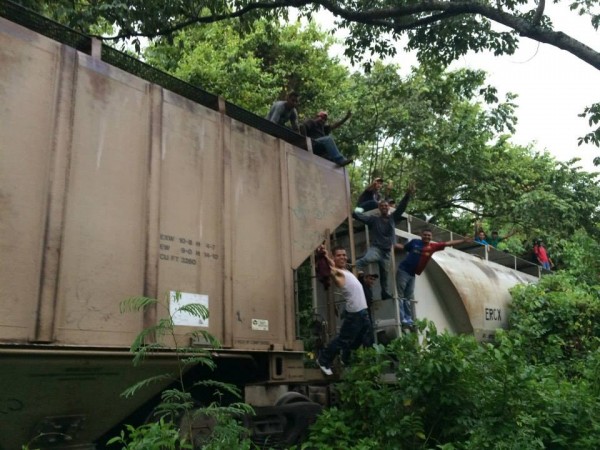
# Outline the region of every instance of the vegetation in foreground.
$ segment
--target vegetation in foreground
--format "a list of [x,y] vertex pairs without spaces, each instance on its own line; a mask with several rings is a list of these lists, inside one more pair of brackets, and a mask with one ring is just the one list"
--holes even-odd
[[[480,344],[471,336],[455,336],[437,331],[432,323],[420,322],[420,334],[406,335],[388,345],[361,351],[354,366],[346,372],[339,386],[341,404],[320,416],[304,449],[441,449],[445,450],[518,449],[595,449],[600,447],[600,286],[581,283],[579,278],[565,272],[542,278],[537,285],[519,286],[514,289],[509,331],[499,330],[494,343]],[[381,376],[391,373],[396,376],[397,382],[391,383]]]

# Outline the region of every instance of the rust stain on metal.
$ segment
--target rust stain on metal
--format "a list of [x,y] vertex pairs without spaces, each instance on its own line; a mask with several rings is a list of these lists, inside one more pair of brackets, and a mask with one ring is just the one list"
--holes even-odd
[[108,78],[97,73],[91,72],[89,77],[90,85],[92,89],[92,93],[96,100],[106,102],[109,94],[109,90],[110,84]]

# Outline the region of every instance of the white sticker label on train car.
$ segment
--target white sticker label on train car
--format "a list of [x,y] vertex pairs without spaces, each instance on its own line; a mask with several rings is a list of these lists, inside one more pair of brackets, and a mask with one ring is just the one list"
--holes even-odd
[[180,326],[209,327],[209,318],[204,319],[186,311],[180,311],[181,307],[192,304],[199,304],[204,306],[209,310],[209,299],[208,295],[189,293],[180,293],[180,299],[177,300],[175,291],[170,291],[170,302],[169,309],[175,325]]
[[252,330],[261,331],[268,331],[269,329],[269,324],[268,320],[258,319],[252,319]]

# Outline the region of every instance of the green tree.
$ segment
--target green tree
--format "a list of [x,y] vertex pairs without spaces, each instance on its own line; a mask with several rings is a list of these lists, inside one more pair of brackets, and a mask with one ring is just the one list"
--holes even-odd
[[[513,54],[518,47],[520,37],[526,37],[564,50],[600,70],[600,52],[562,32],[554,30],[550,17],[545,14],[545,0],[496,1],[465,0],[449,2],[440,0],[416,0],[397,2],[364,0],[352,2],[344,0],[307,0],[254,2],[250,0],[216,0],[200,1],[178,0],[132,0],[127,2],[116,0],[52,0],[16,0],[21,4],[39,11],[71,27],[107,40],[133,39],[133,43],[139,48],[141,36],[153,39],[160,36],[167,36],[194,25],[218,22],[229,19],[241,19],[240,24],[246,30],[252,29],[255,20],[262,18],[275,20],[288,18],[288,8],[299,8],[300,13],[311,19],[324,10],[336,16],[335,27],[345,32],[345,53],[353,62],[367,59],[367,67],[372,64],[372,56],[395,56],[401,43],[406,50],[415,50],[421,63],[432,61],[446,65],[471,51],[491,50],[496,55]],[[588,17],[592,28],[597,30],[600,23],[598,0],[575,0],[563,6],[563,13]],[[600,146],[600,102],[585,109],[582,114],[594,129],[580,139],[580,143],[590,142]],[[107,23],[115,30],[110,36],[105,33]]]
[[[348,55],[356,59],[366,51],[380,55],[395,55],[397,41],[404,36],[408,38],[406,47],[418,51],[420,59],[450,62],[472,50],[490,49],[497,54],[512,54],[518,46],[518,38],[522,36],[555,46],[571,53],[600,70],[600,53],[564,33],[553,30],[551,19],[544,14],[545,2],[513,1],[506,0],[501,2],[466,0],[455,2],[420,0],[391,3],[385,0],[351,2],[343,0],[307,0],[256,2],[245,0],[216,0],[204,1],[158,0],[105,1],[89,0],[48,2],[44,0],[20,0],[24,5],[48,10],[49,3],[55,3],[50,10],[69,25],[82,27],[101,18],[116,26],[117,33],[113,38],[140,36],[155,37],[169,34],[195,24],[203,24],[241,17],[248,23],[260,16],[273,17],[286,16],[288,7],[297,7],[310,17],[322,10],[330,11],[337,19],[336,26],[350,31],[346,41]],[[571,13],[589,17],[592,28],[597,29],[600,22],[596,1],[575,0],[567,6]],[[505,26],[507,31],[495,29],[493,23]]]
[[274,100],[284,97],[286,92],[297,91],[301,96],[300,114],[311,118],[319,109],[330,109],[333,116],[345,112],[341,94],[347,85],[348,70],[334,58],[329,57],[328,52],[334,41],[332,37],[321,31],[314,25],[303,27],[298,23],[293,25],[280,25],[276,22],[261,20],[255,23],[251,33],[244,33],[239,21],[213,24],[208,26],[191,28],[177,33],[168,39],[160,39],[144,51],[144,56],[149,63],[211,92],[222,95],[239,105],[264,116]]

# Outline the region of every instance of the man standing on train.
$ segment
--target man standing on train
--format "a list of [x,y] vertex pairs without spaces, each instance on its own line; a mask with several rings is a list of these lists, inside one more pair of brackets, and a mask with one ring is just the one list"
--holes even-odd
[[362,285],[353,273],[347,270],[347,256],[346,251],[341,245],[332,249],[333,259],[329,254],[324,246],[320,246],[317,251],[323,254],[328,261],[331,269],[331,277],[336,287],[340,289],[345,302],[345,315],[339,333],[319,354],[317,362],[322,371],[326,375],[333,375],[331,366],[337,354],[341,352],[342,362],[345,366],[349,363],[350,351],[357,349],[360,345],[369,346],[373,345],[373,333],[368,311],[368,306]]
[[472,238],[466,238],[444,242],[432,242],[432,230],[426,227],[421,230],[421,239],[413,239],[404,244],[395,244],[395,248],[406,251],[408,253],[404,259],[399,263],[396,276],[396,282],[400,305],[401,321],[403,327],[410,327],[414,326],[412,314],[411,300],[414,300],[414,291],[416,275],[420,275],[424,270],[434,252],[443,250],[449,246],[453,246],[460,243],[473,242]]
[[363,257],[357,260],[356,264],[357,270],[362,271],[371,263],[377,263],[379,268],[379,272],[381,291],[381,299],[384,300],[394,297],[388,292],[388,268],[390,261],[390,256],[392,248],[396,242],[396,233],[395,235],[396,222],[400,221],[411,197],[415,191],[414,183],[410,183],[408,187],[405,195],[396,209],[390,216],[389,212],[390,208],[388,202],[385,200],[380,201],[378,205],[380,215],[370,215],[364,214],[355,210],[353,214],[354,218],[364,223],[368,226],[371,241],[371,245]]

